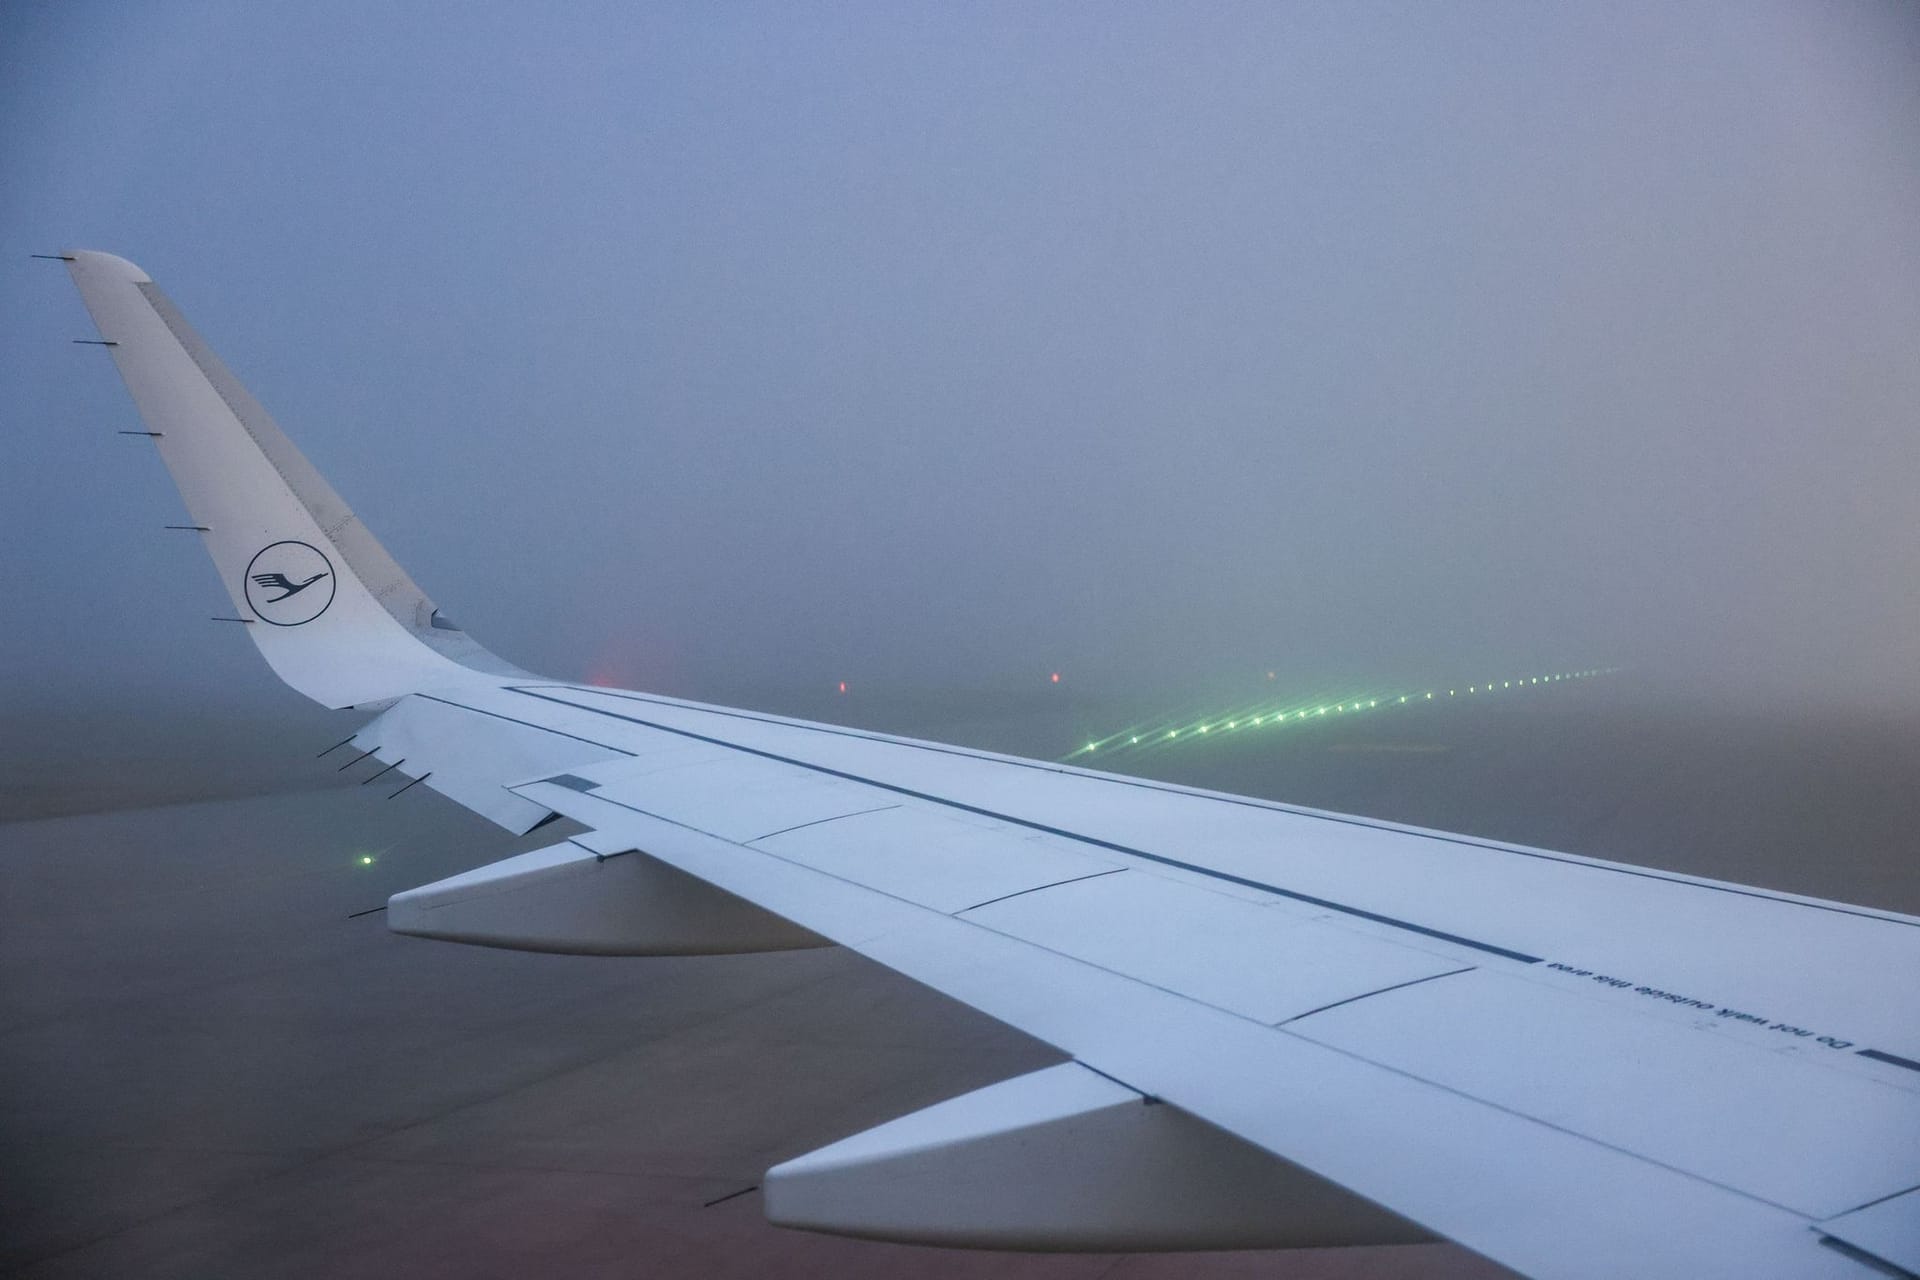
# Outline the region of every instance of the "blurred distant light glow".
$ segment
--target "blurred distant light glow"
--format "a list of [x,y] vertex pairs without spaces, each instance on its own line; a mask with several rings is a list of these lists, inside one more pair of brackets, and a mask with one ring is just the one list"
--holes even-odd
[[[1145,725],[1087,741],[1070,755],[1099,753],[1109,758],[1125,755],[1131,747],[1152,751],[1197,735],[1210,735],[1214,729],[1231,730],[1270,723],[1276,725],[1335,714],[1345,716],[1381,709],[1383,700],[1389,709],[1417,701],[1434,701],[1437,690],[1426,690],[1397,694],[1386,692],[1347,698],[1330,703],[1311,703],[1290,709],[1268,705],[1233,709],[1197,717],[1190,714],[1165,717],[1159,726]],[[1580,680],[1617,672],[1621,668],[1605,667],[1538,677],[1520,677],[1504,681],[1490,680],[1468,686],[1468,694],[1551,684],[1561,680]],[[1449,697],[1458,696],[1458,687],[1446,690]],[[1181,727],[1164,727],[1171,720]],[[1058,673],[1052,673],[1052,682],[1058,682]]]

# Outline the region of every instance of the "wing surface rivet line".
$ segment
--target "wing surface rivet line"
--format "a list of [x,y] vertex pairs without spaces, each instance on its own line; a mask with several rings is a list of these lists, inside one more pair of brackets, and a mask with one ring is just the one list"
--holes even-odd
[[1272,1025],[1277,1027],[1284,1026],[1329,1010],[1390,992],[1463,973],[1475,971],[1476,966],[1465,966],[1455,970],[1424,976],[1341,999],[1292,1016]]
[[750,845],[798,830],[867,815],[902,808],[898,803],[821,818],[775,830],[742,842],[746,845]]
[[1519,962],[1530,965],[1544,963],[1544,958],[1378,913],[1089,835],[849,772],[680,728],[553,697],[526,686],[502,686],[511,692],[557,705],[720,746],[742,754],[789,764],[826,776],[837,777],[964,812],[968,812],[1223,881],[1241,885]]
[[952,914],[957,917],[973,911],[1018,897],[1064,886],[1070,884],[1123,872],[1129,869],[1125,867],[1115,867],[1104,870],[1032,887],[1012,892],[974,904]]
[[[1411,834],[1427,839],[1609,873],[1659,880],[1702,890],[1733,894],[1798,907],[1856,916],[1908,927],[1920,927],[1914,918],[1813,900],[1802,900],[1748,887],[1699,880],[1543,850],[1508,845],[1459,834],[1418,828],[1350,815],[1325,812],[1251,797],[1202,792],[1213,801],[1369,829]],[[817,733],[908,747],[922,751],[986,760],[1062,776],[1095,778],[1105,783],[1171,794],[1192,794],[1192,790],[1143,778],[1093,773],[1070,766],[1021,759],[839,727],[793,721],[725,708],[695,707],[705,713],[775,725],[784,724]],[[625,691],[550,683],[539,686],[506,686],[507,691],[542,698],[535,688],[559,688],[573,693],[669,707],[684,706],[676,701]],[[613,713],[561,699],[545,698],[554,703],[602,716]],[[1511,955],[1530,964],[1543,962],[1542,957]]]

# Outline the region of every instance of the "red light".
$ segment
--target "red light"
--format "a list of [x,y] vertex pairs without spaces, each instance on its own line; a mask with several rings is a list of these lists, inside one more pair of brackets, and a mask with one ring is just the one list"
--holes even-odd
[[1061,678],[1058,672],[1051,673],[1050,679],[1051,683],[1058,684]]
[[847,691],[847,683],[843,680],[838,683],[838,692],[844,695]]

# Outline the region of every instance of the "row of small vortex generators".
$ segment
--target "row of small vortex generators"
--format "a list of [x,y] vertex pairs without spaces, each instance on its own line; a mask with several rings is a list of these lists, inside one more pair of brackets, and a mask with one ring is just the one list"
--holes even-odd
[[1274,700],[1200,717],[1170,717],[1086,741],[1062,759],[1083,764],[1093,759],[1115,759],[1128,754],[1171,749],[1222,734],[1248,735],[1323,724],[1328,721],[1466,698],[1480,698],[1594,679],[1620,671],[1616,666],[1452,684],[1415,690],[1338,694],[1318,698],[1287,701]]

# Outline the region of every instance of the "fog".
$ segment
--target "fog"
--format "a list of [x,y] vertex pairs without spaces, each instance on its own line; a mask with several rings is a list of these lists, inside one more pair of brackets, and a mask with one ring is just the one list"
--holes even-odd
[[1492,1276],[1455,1246],[1127,1260],[912,1251],[773,1230],[740,1189],[775,1160],[1048,1060],[1050,1051],[847,953],[623,962],[439,947],[388,936],[373,913],[385,895],[525,848],[419,786],[395,800],[319,754],[362,718],[305,705],[257,660],[191,532],[121,386],[53,252],[101,248],[144,265],[423,587],[492,650],[536,672],[835,719],[1911,913],[1920,802],[1920,11],[1909,4],[741,5],[50,3],[0,3],[0,378],[11,455],[0,466],[0,981],[0,1198],[17,1209],[0,1260],[51,1274],[628,1273],[634,1265],[704,1274]]
[[1270,670],[1303,690],[1349,680],[1421,683],[1602,664],[1744,705],[1912,705],[1920,649],[1920,361],[1920,22],[1909,5],[858,7],[273,6],[204,4],[10,6],[0,47],[1,318],[12,462],[0,470],[7,708],[134,708],[154,689],[226,704],[287,705],[240,635],[206,622],[225,602],[178,509],[105,356],[62,270],[28,253],[105,248],[146,267],[428,591],[491,647],[532,670],[715,699],[793,702],[846,681],[863,693],[1036,689],[1056,670],[1078,695],[1181,697]]

